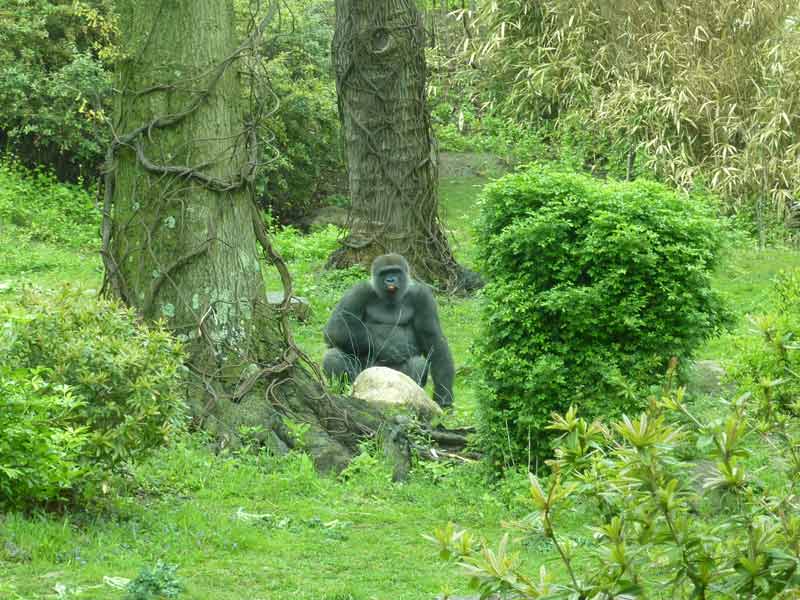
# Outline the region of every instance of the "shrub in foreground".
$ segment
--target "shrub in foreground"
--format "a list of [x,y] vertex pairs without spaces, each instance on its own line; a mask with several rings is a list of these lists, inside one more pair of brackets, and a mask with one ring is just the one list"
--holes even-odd
[[137,321],[133,312],[115,303],[67,288],[58,292],[27,292],[18,306],[4,309],[0,317],[6,323],[0,334],[0,349],[7,364],[24,369],[47,369],[44,378],[49,386],[68,386],[78,401],[59,414],[56,423],[85,429],[86,438],[79,455],[84,463],[99,470],[110,468],[122,461],[134,459],[147,450],[165,443],[185,425],[185,406],[181,389],[182,348],[163,327],[145,325]]
[[[796,424],[765,416],[745,397],[713,409],[718,415],[703,414],[685,404],[683,391],[668,388],[636,418],[625,417],[609,425],[580,418],[572,408],[563,416],[555,416],[551,426],[560,436],[547,480],[529,477],[533,514],[515,526],[515,538],[523,528],[530,540],[546,540],[562,569],[542,566],[537,575],[527,572],[510,548],[507,534],[496,549],[491,549],[468,532],[449,524],[430,537],[445,558],[454,557],[465,569],[482,597],[545,598],[671,598],[678,600],[709,598],[787,599],[800,597],[800,507],[796,491],[800,480],[800,439]],[[562,515],[573,521],[576,512],[587,517],[586,536],[565,530]]]
[[710,288],[710,276],[721,241],[721,232],[710,206],[650,181],[622,182],[602,181],[580,174],[537,165],[488,185],[483,196],[483,220],[479,241],[483,271],[489,280],[480,355],[486,389],[480,403],[483,438],[488,451],[498,463],[535,460],[547,454],[549,441],[544,433],[550,414],[576,403],[586,415],[617,415],[638,405],[638,391],[652,384],[673,356],[684,360],[725,318],[721,304]]
[[18,508],[30,503],[45,502],[59,499],[64,492],[72,488],[84,473],[80,463],[80,456],[87,439],[85,431],[70,425],[81,403],[66,386],[49,386],[35,371],[1,369],[0,377],[0,507],[7,506]]

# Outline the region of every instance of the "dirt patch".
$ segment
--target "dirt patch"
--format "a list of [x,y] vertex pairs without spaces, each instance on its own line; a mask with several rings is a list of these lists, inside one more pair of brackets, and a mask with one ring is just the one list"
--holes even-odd
[[451,179],[465,177],[497,177],[509,171],[510,165],[495,155],[488,153],[458,153],[442,152],[439,157],[439,176],[443,179]]

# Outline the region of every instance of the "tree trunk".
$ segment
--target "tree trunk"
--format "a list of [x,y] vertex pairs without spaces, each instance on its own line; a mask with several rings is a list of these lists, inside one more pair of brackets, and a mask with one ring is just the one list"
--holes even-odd
[[329,396],[318,383],[315,368],[293,344],[284,312],[270,309],[266,302],[259,250],[282,272],[288,302],[292,285],[281,259],[272,251],[254,202],[250,183],[255,169],[253,128],[245,127],[244,96],[239,79],[240,59],[255,42],[236,45],[232,4],[222,0],[122,0],[117,4],[126,54],[119,68],[114,140],[108,156],[103,234],[107,292],[120,298],[147,319],[163,319],[187,347],[189,372],[187,394],[197,423],[215,432],[223,444],[238,444],[243,431],[280,453],[296,444],[283,419],[311,424],[303,442],[322,468],[341,467],[357,449],[358,440],[384,427],[382,416],[359,400]]
[[437,179],[438,175],[437,155],[426,98],[426,71],[423,22],[414,0],[336,0],[336,25],[332,48],[340,112],[345,143],[352,203],[349,235],[330,261],[336,267],[358,263],[368,265],[375,256],[389,252],[404,254],[418,278],[453,289],[464,285],[464,272],[455,261],[438,215]]

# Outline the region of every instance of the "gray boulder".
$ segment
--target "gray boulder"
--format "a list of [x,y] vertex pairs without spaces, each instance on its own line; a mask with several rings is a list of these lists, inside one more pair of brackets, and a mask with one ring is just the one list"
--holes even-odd
[[426,420],[436,415],[442,414],[442,410],[413,379],[402,373],[387,367],[371,367],[361,372],[353,384],[353,395],[390,414],[407,413],[412,413]]

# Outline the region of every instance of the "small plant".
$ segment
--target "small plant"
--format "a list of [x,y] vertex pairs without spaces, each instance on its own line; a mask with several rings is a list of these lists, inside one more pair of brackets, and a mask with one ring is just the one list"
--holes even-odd
[[729,376],[745,391],[750,392],[760,407],[762,415],[769,419],[781,414],[785,416],[800,416],[800,352],[800,269],[781,273],[776,279],[771,291],[773,309],[761,315],[748,315],[750,330],[736,339],[737,352],[727,362]]
[[311,428],[310,424],[296,421],[284,416],[283,422],[287,429],[288,429],[295,444],[294,448],[300,450],[307,448],[309,441],[309,435]]
[[154,567],[146,567],[127,585],[125,600],[156,600],[168,598],[177,598],[185,588],[176,575],[177,565],[167,565],[159,560]]

